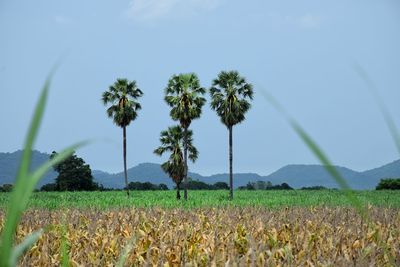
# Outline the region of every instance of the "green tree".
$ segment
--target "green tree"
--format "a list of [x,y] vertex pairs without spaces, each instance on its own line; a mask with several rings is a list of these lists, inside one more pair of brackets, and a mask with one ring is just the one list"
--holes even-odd
[[216,190],[229,190],[229,187],[227,183],[225,182],[216,182],[215,184],[214,182],[213,188]]
[[0,186],[0,192],[11,192],[13,189],[13,185],[11,184],[5,184],[2,186]]
[[400,178],[389,178],[387,179],[381,179],[379,183],[376,187],[376,190],[400,190]]
[[211,185],[207,183],[203,182],[199,180],[194,180],[189,178],[188,188],[192,190],[214,190],[215,188]]
[[[160,156],[166,152],[170,152],[169,160],[161,165],[162,169],[168,174],[175,183],[177,187],[177,199],[181,199],[180,190],[180,184],[181,184],[185,174],[185,165],[184,158],[182,153],[184,145],[184,132],[180,126],[175,126],[167,128],[169,130],[162,131],[160,135],[160,140],[161,146],[154,150],[154,153]],[[186,146],[189,152],[189,159],[194,163],[198,157],[198,151],[193,145],[192,131],[188,129],[186,137],[187,144]]]
[[222,71],[214,81],[212,87],[210,88],[211,102],[211,108],[215,110],[221,121],[228,129],[229,133],[229,171],[230,199],[233,200],[233,173],[232,169],[233,153],[232,149],[233,147],[233,139],[232,134],[233,130],[233,126],[245,120],[245,113],[250,109],[251,105],[248,100],[253,100],[253,92],[252,85],[245,80],[245,78],[241,77],[237,71]]
[[40,192],[41,191],[49,192],[58,191],[57,184],[55,183],[49,183],[44,185],[40,188]]
[[137,118],[137,112],[141,109],[141,105],[136,101],[144,94],[138,87],[137,89],[136,81],[129,81],[126,79],[118,79],[114,84],[110,86],[108,91],[105,91],[102,95],[102,100],[104,105],[111,104],[111,106],[107,108],[107,113],[110,118],[112,118],[115,124],[123,129],[123,151],[124,171],[124,175],[126,191],[129,198],[129,193],[127,173],[126,154],[126,127],[133,121]]
[[[73,154],[60,163],[57,164],[53,167],[56,172],[58,172],[58,176],[56,178],[56,189],[59,191],[91,191],[97,189],[97,184],[93,182],[93,178],[90,167],[83,159],[78,157],[74,154]],[[56,157],[57,153],[53,151],[50,157],[52,159]]]
[[130,182],[128,185],[129,189],[132,190],[147,191],[164,190],[164,189],[160,187],[160,185],[155,184],[148,182]]
[[162,183],[158,185],[158,190],[162,190],[165,191],[169,190],[168,186],[166,184]]
[[196,74],[192,73],[187,74],[173,75],[169,81],[165,93],[165,100],[171,108],[170,114],[173,120],[179,121],[183,131],[183,151],[184,173],[184,199],[187,200],[187,191],[188,181],[187,177],[188,169],[187,159],[188,143],[188,130],[192,120],[200,117],[202,108],[206,101],[203,96],[205,93],[205,89],[200,86],[200,82]]

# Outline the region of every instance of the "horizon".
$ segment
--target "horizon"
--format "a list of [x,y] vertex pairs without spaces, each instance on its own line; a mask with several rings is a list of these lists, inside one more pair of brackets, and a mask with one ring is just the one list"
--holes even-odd
[[[244,3],[223,0],[151,1],[135,0],[112,3],[95,1],[59,3],[47,1],[21,3],[7,0],[0,3],[0,30],[4,41],[0,43],[0,123],[2,127],[0,150],[14,151],[22,147],[32,111],[44,81],[54,64],[61,58],[61,63],[53,78],[44,119],[35,148],[41,151],[58,151],[75,142],[88,139],[96,141],[79,150],[78,154],[93,168],[115,173],[122,169],[122,132],[106,115],[105,108],[100,100],[101,94],[119,77],[135,80],[144,93],[141,103],[143,108],[128,128],[128,166],[134,166],[142,162],[163,162],[166,158],[154,156],[153,151],[159,144],[159,133],[175,123],[169,117],[169,109],[163,99],[164,89],[172,74],[194,72],[198,74],[202,86],[208,88],[221,70],[237,69],[254,87],[255,93],[254,100],[244,122],[234,127],[233,168],[234,173],[270,173],[293,162],[318,165],[318,161],[281,116],[261,97],[260,90],[268,90],[297,119],[324,150],[335,165],[348,167],[354,170],[365,170],[372,166],[380,166],[399,157],[375,100],[353,68],[355,61],[365,68],[376,85],[389,111],[394,118],[399,118],[400,80],[400,38],[398,34],[400,22],[400,2],[395,0],[373,1],[331,1],[322,5],[317,0],[295,1],[265,1],[255,0]],[[189,164],[189,171],[209,175],[228,171],[228,132],[209,106],[209,94],[201,118],[192,122],[195,144],[200,152],[198,162]]]
[[[324,165],[318,163],[314,164],[296,163],[289,163],[278,168],[268,173],[254,172],[233,172],[234,175],[241,174],[254,174],[258,175],[262,177],[266,177],[286,167],[293,166],[318,166],[322,167]],[[380,168],[393,163],[400,161],[400,158],[397,158],[382,165],[376,166],[372,166],[366,169],[362,170],[357,170],[353,168],[348,166],[338,165],[332,165],[340,168],[345,168],[358,173],[361,173],[376,169],[376,168]],[[83,159],[86,163],[90,165],[92,171],[98,171],[106,173],[112,175],[123,174],[123,169],[119,171],[115,172],[109,172],[105,170],[92,168],[92,167],[86,160],[86,159],[81,157],[77,151],[75,154]],[[209,174],[205,174],[200,172],[194,171],[189,170],[190,173],[194,173],[206,177],[217,175],[225,175],[230,174],[227,172],[220,172]],[[142,162],[132,166],[127,166],[127,170],[129,170],[140,166],[141,165],[149,164],[154,165],[160,165],[160,163],[154,162]],[[41,151],[34,149],[33,151],[43,154],[50,155],[52,152],[47,152]],[[0,151],[0,153],[7,153],[11,154],[24,150],[20,149],[12,152],[4,152]]]

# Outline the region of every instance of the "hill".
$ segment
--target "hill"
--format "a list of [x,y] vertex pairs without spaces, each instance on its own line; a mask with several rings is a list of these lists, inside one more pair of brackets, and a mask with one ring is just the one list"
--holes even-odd
[[396,178],[400,177],[400,160],[397,160],[385,165],[378,168],[373,169],[363,172],[364,175],[368,177],[372,177],[391,178]]
[[[286,182],[291,186],[295,188],[308,187],[317,185],[321,185],[328,188],[336,188],[337,184],[323,166],[319,165],[288,165],[265,177],[268,180],[275,184]],[[371,177],[363,174],[344,167],[336,166],[336,167],[339,172],[347,181],[352,189],[373,189],[379,181],[380,177]]]
[[[240,173],[234,174],[234,179],[235,187],[244,186],[249,182],[260,181],[270,181],[274,184],[280,184],[284,182],[295,188],[300,188],[306,186],[314,186],[319,185],[331,188],[337,187],[336,183],[321,165],[288,165],[264,177],[255,173]],[[383,166],[362,172],[358,172],[347,168],[338,166],[337,169],[348,181],[351,187],[355,189],[374,189],[381,178],[394,177],[400,177],[400,160],[398,160]],[[143,163],[128,169],[128,175],[129,181],[150,182],[157,184],[164,183],[171,189],[174,185],[170,178],[164,173],[159,164],[151,163]],[[0,153],[0,184],[13,183],[14,179],[22,153],[22,151],[17,151],[12,153]],[[108,188],[123,188],[124,184],[123,176],[123,172],[112,174],[99,170],[92,170],[92,174],[96,181]],[[228,182],[228,173],[217,174],[209,176],[203,176],[197,173],[189,172],[189,177],[211,184],[220,181]],[[49,154],[33,151],[31,169],[36,168],[49,159]],[[53,171],[49,171],[39,183],[39,187],[44,184],[53,182],[57,174]]]
[[[14,183],[14,181],[19,165],[23,150],[19,150],[12,153],[0,153],[0,184],[10,184]],[[45,162],[49,160],[50,154],[44,153],[34,150],[32,153],[32,161],[30,167],[31,170],[34,170]],[[39,183],[39,186],[42,186],[44,184],[53,182],[57,174],[57,173],[52,170],[47,172],[44,176]]]

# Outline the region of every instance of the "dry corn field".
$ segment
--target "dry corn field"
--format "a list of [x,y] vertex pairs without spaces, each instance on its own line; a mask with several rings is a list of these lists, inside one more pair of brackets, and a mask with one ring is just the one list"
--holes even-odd
[[[153,208],[149,209],[112,209],[104,211],[84,209],[62,210],[55,211],[32,209],[26,212],[18,229],[17,242],[29,233],[41,227],[45,227],[45,233],[34,246],[20,260],[20,266],[59,266],[61,258],[61,239],[67,240],[68,253],[71,266],[114,266],[124,248],[129,248],[126,266],[321,266],[400,266],[400,209],[370,208],[369,223],[361,218],[352,208],[291,208],[272,210],[261,208],[232,208],[172,209]],[[0,222],[4,223],[4,213],[0,213]]]

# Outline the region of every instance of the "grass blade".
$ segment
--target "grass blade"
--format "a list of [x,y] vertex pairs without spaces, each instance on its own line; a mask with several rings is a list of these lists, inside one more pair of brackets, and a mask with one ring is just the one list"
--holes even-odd
[[304,129],[303,129],[299,123],[292,118],[278,101],[264,90],[261,90],[261,92],[264,97],[278,112],[282,114],[296,133],[321,163],[325,169],[335,181],[344,192],[346,196],[352,204],[358,211],[363,217],[367,216],[366,208],[361,201],[357,198],[349,185],[344,177],[340,173],[332,163],[323,151]]
[[129,242],[124,248],[119,258],[119,260],[116,266],[119,267],[123,267],[125,263],[129,253],[133,247],[133,244],[136,243],[136,236],[134,235]]
[[38,129],[39,129],[45,108],[46,103],[48,95],[48,91],[51,81],[51,76],[46,81],[41,93],[39,100],[36,106],[26,139],[22,156],[20,167],[17,174],[17,179],[16,183],[20,183],[23,182],[23,178],[28,174],[29,170],[31,155],[34,142],[38,133]]
[[61,266],[64,267],[69,267],[70,265],[69,254],[68,250],[67,237],[67,231],[65,223],[62,225],[62,229],[61,248]]
[[10,260],[10,265],[12,266],[16,266],[18,261],[18,258],[36,242],[40,237],[43,233],[43,229],[36,231],[27,236],[22,242],[13,249],[12,256]]
[[25,184],[25,193],[19,201],[19,204],[22,210],[25,208],[28,203],[30,197],[36,185],[45,174],[49,170],[55,165],[61,162],[73,154],[75,150],[86,144],[88,142],[82,142],[65,149],[59,153],[53,158],[48,161],[42,165],[35,171],[31,174],[29,176]]
[[28,173],[31,159],[32,148],[38,132],[44,111],[48,93],[48,89],[50,84],[50,78],[48,78],[43,88],[31,122],[24,147],[24,151],[22,157],[19,170],[17,174],[15,185],[12,193],[9,207],[6,218],[5,226],[4,226],[1,238],[0,262],[0,266],[8,266],[7,259],[10,259],[12,251],[13,238],[15,230],[17,226],[24,208],[23,204],[20,200],[27,193],[24,185],[29,177]]
[[400,134],[398,128],[397,128],[393,118],[387,108],[384,102],[380,96],[378,92],[378,90],[375,84],[368,74],[362,66],[356,63],[354,67],[357,73],[366,84],[368,89],[369,89],[372,94],[374,99],[380,110],[383,116],[387,126],[394,141],[397,148],[399,155],[400,153]]
[[35,242],[39,236],[40,231],[36,232],[31,235],[22,243],[13,250],[14,237],[17,226],[26,207],[36,185],[42,177],[53,165],[58,163],[73,154],[74,150],[86,143],[85,142],[69,147],[40,167],[33,173],[29,173],[33,145],[38,133],[44,112],[49,88],[52,75],[50,75],[43,88],[34,112],[28,132],[20,165],[17,175],[13,191],[12,191],[3,229],[0,238],[0,267],[15,266],[14,262],[16,262],[18,258],[27,248],[27,247]]

